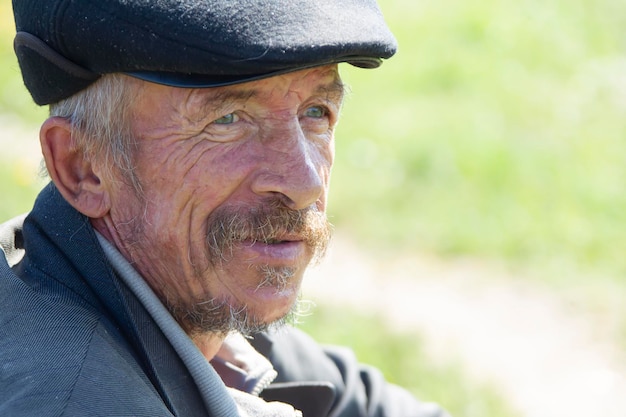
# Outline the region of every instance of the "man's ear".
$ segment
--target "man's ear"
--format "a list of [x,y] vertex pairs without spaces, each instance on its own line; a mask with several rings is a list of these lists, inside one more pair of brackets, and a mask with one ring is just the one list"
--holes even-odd
[[94,170],[92,163],[82,150],[74,148],[72,138],[72,125],[68,119],[60,117],[52,117],[44,122],[40,130],[40,141],[45,163],[50,176],[57,188],[66,200],[76,209],[83,214],[91,218],[100,218],[107,214],[110,208],[110,197],[106,185]]

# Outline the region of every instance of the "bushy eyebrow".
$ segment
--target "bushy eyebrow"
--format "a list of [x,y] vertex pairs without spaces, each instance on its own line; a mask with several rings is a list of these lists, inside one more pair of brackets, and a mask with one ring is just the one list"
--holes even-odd
[[337,74],[335,76],[331,83],[319,86],[315,91],[315,94],[323,96],[330,100],[339,102],[340,103],[342,102],[346,92],[346,87]]
[[243,103],[257,96],[258,96],[258,91],[253,89],[248,89],[238,90],[228,89],[218,90],[216,89],[206,96],[203,100],[199,108],[203,113],[210,112],[215,112],[219,113],[221,109],[226,108],[232,104],[230,103]]

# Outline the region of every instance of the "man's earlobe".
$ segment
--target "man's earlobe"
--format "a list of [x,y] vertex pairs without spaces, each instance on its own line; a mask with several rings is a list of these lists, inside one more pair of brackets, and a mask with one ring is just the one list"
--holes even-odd
[[73,127],[68,119],[60,117],[52,117],[44,122],[40,130],[40,141],[45,163],[50,176],[59,191],[68,202],[78,211],[91,218],[100,218],[107,214],[110,208],[108,190],[99,175],[94,170],[92,162],[82,149],[78,149],[74,146],[72,138]]

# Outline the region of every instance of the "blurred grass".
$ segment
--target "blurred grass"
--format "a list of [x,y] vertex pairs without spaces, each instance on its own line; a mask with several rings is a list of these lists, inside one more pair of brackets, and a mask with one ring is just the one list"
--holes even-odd
[[446,0],[442,1],[384,2],[385,10],[400,40],[400,53],[375,72],[345,70],[346,78],[356,87],[345,108],[337,143],[337,161],[331,194],[333,220],[367,241],[385,246],[406,246],[447,256],[473,256],[506,260],[518,265],[539,264],[543,268],[551,264],[558,270],[602,270],[619,277],[626,273],[626,257],[622,256],[626,236],[619,226],[626,223],[626,77],[625,43],[626,9],[616,0],[540,1]]
[[41,188],[42,184],[37,174],[36,167],[29,163],[22,160],[12,161],[6,161],[0,158],[0,178],[2,198],[0,205],[0,224],[14,216],[28,211],[32,205],[36,194]]

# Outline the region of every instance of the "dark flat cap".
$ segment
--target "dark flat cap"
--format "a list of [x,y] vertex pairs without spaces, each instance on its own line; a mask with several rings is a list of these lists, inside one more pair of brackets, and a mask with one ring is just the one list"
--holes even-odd
[[187,87],[207,87],[234,84],[324,64],[347,62],[360,67],[373,68],[395,53],[396,43],[384,20],[375,0],[43,0],[12,0],[17,30],[15,48],[25,84],[37,104],[49,104],[68,97],[85,88],[106,73],[123,72],[151,81],[169,85]]

